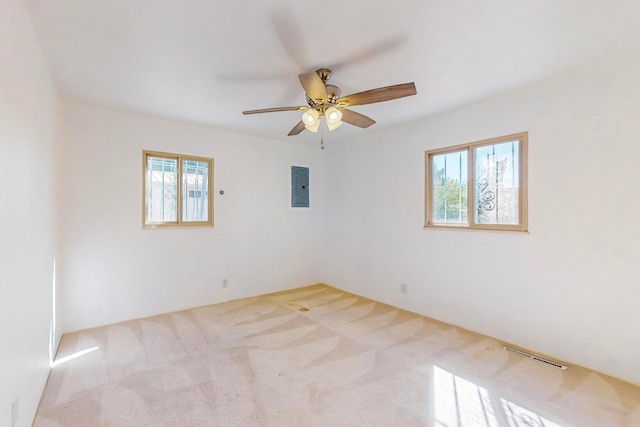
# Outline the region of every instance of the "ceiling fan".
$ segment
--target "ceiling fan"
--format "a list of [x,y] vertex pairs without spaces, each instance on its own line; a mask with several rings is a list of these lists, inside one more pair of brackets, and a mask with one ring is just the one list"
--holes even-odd
[[331,70],[322,67],[314,72],[299,75],[300,82],[307,95],[307,106],[280,107],[243,111],[243,115],[274,112],[299,110],[303,112],[301,121],[297,123],[289,133],[289,136],[296,135],[306,129],[312,132],[317,132],[320,124],[320,117],[324,116],[328,128],[331,132],[345,122],[362,128],[366,128],[376,123],[373,119],[349,109],[347,107],[382,102],[417,94],[414,82],[378,88],[365,91],[346,96],[340,98],[340,90],[337,86],[327,83],[331,75]]

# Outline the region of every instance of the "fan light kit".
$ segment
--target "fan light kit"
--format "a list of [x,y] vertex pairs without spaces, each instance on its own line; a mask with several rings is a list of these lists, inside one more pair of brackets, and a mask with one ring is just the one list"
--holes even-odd
[[306,129],[313,132],[317,132],[319,127],[320,119],[320,115],[318,111],[309,107],[302,115],[302,120],[304,123]]
[[340,90],[337,86],[326,83],[331,75],[331,69],[321,68],[312,73],[300,74],[299,79],[307,97],[307,106],[281,107],[244,111],[243,115],[262,113],[299,110],[303,111],[301,121],[287,134],[290,136],[300,134],[304,128],[314,133],[318,131],[322,117],[325,118],[326,125],[330,132],[335,130],[345,122],[358,127],[365,128],[375,124],[375,120],[346,108],[352,106],[363,105],[386,101],[417,94],[414,82],[372,89],[340,98]]

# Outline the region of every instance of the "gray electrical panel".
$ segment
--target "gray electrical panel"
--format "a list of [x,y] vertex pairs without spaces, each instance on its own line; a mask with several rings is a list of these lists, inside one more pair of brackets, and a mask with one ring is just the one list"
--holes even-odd
[[309,168],[305,167],[293,166],[291,168],[291,207],[309,207]]

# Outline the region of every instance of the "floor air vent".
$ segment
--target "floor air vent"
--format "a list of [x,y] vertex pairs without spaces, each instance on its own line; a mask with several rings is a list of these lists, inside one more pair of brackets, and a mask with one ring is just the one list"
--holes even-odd
[[505,351],[506,350],[537,361],[542,362],[560,369],[562,370],[566,370],[567,366],[560,364],[556,362],[545,359],[529,353],[525,352],[509,347],[504,346]]

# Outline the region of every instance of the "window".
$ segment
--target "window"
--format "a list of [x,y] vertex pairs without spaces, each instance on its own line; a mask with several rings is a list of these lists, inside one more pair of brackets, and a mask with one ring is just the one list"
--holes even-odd
[[145,228],[188,226],[213,226],[213,201],[209,190],[213,184],[213,159],[175,154],[143,151],[143,224]]
[[486,230],[527,231],[527,143],[528,135],[526,132],[447,148],[425,151],[426,175],[426,214],[425,227],[433,228],[481,229]]

